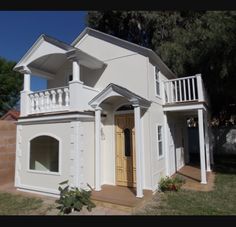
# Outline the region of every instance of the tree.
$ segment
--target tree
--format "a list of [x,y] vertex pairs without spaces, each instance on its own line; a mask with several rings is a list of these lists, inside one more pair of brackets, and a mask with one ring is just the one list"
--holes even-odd
[[8,61],[4,58],[0,58],[0,116],[1,116],[6,113],[9,109],[14,108],[19,100],[20,96],[20,90],[22,89],[22,85],[23,81],[22,76],[18,73],[13,71],[13,67],[15,66],[15,62]]
[[91,11],[88,14],[87,24],[91,27],[152,49],[156,52],[174,73],[181,77],[201,73],[208,93],[210,97],[212,110],[212,114],[219,117],[223,112],[228,118],[231,113],[236,114],[236,97],[235,93],[236,71],[236,11],[148,11]]

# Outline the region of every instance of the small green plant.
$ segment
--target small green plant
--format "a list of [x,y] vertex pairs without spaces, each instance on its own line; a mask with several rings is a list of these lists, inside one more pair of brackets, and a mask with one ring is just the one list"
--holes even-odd
[[162,178],[161,179],[159,183],[159,190],[163,192],[166,191],[178,191],[185,182],[186,181],[182,178],[178,176],[177,176],[173,178],[168,177]]
[[[90,200],[92,188],[88,185],[89,186],[91,190],[89,191],[83,189],[79,189],[76,187],[70,187],[68,184],[68,180],[63,182],[62,182],[58,185],[60,185],[58,189],[60,192],[60,197],[57,201],[56,199],[56,203],[61,204],[56,208],[60,209],[60,213],[63,214],[68,214],[72,212],[73,211],[79,211],[84,207],[82,206],[86,206],[88,211],[91,211],[95,206],[95,204]],[[62,189],[61,185],[65,185],[64,189],[63,187]]]

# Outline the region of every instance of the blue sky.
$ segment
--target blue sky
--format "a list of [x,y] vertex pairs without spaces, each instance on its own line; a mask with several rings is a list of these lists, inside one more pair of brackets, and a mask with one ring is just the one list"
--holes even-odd
[[[0,56],[13,61],[19,61],[21,58],[37,39],[42,33],[47,34],[60,40],[70,43],[78,36],[85,27],[85,23],[86,11],[0,11],[0,19],[1,23],[0,30]],[[45,80],[37,77],[32,77],[31,82],[31,89],[34,90],[44,89],[46,86]]]

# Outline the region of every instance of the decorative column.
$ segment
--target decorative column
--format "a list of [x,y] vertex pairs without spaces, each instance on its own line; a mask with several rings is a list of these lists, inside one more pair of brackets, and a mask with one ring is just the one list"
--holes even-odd
[[169,146],[168,141],[169,139],[168,134],[169,128],[167,118],[167,114],[168,113],[164,112],[164,146],[165,158],[165,162],[166,176],[170,176],[169,165]]
[[30,91],[30,77],[31,79],[30,72],[29,71],[25,71],[24,74],[24,87],[23,91]]
[[95,189],[96,191],[100,191],[101,189],[101,110],[102,110],[98,105],[95,109]]
[[141,117],[141,110],[140,105],[135,103],[134,105],[133,103],[134,108],[135,126],[135,138],[136,156],[136,197],[141,198],[143,197],[143,192],[142,171],[142,155],[143,151],[142,142],[142,136]]
[[209,131],[207,119],[207,113],[208,112],[204,111],[204,120],[205,136],[205,144],[206,156],[206,160],[207,172],[211,172],[210,160],[210,156],[209,141]]
[[21,94],[20,103],[20,116],[27,116],[30,112],[30,107],[31,109],[29,94],[31,93],[30,88],[30,75],[31,71],[26,67],[24,67],[18,71],[23,74],[24,74],[24,80],[23,89],[20,94]]
[[199,142],[200,154],[200,158],[201,176],[201,184],[207,184],[206,177],[206,169],[205,152],[205,147],[204,130],[203,112],[203,109],[198,109],[198,119],[199,137]]
[[70,97],[70,109],[73,111],[82,111],[84,110],[83,97],[83,83],[80,79],[80,65],[79,60],[76,53],[76,50],[72,50],[67,52],[67,57],[71,62],[72,60],[72,70],[73,80],[69,82]]

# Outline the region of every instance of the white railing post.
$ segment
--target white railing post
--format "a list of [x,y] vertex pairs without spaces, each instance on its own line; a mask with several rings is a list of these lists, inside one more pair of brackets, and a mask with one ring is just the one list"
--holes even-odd
[[197,80],[198,95],[198,101],[204,101],[203,90],[203,86],[202,81],[201,74],[197,74],[196,76]]

